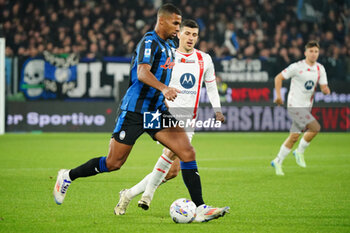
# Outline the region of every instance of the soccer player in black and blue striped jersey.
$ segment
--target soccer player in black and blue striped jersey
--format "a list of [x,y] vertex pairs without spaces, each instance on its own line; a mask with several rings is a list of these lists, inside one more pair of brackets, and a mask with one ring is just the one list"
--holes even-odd
[[[146,33],[137,46],[131,64],[129,87],[122,101],[119,115],[110,142],[108,156],[94,158],[79,166],[73,169],[63,169],[59,171],[53,193],[57,204],[62,204],[68,188],[72,182],[78,178],[91,176],[105,172],[109,172],[120,169],[127,159],[137,139],[143,132],[147,132],[153,139],[158,141],[178,155],[178,156],[184,163],[187,169],[184,178],[185,183],[191,194],[197,197],[196,199],[201,200],[201,186],[195,158],[195,151],[190,142],[184,129],[178,126],[166,128],[159,125],[153,127],[156,121],[160,117],[168,117],[172,120],[176,121],[167,110],[164,99],[171,101],[175,99],[180,91],[172,87],[168,87],[174,62],[174,54],[175,48],[172,39],[176,36],[179,31],[181,22],[181,11],[172,4],[165,4],[158,10],[157,21],[154,31]],[[147,114],[152,114],[147,126],[144,119]]]

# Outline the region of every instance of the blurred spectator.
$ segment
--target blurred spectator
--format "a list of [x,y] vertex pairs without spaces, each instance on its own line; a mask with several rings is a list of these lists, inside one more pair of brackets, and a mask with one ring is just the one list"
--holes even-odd
[[[145,0],[128,1],[124,0],[75,0],[71,1],[59,0],[34,0],[30,1],[16,0],[0,0],[0,27],[14,56],[37,56],[46,50],[53,53],[79,53],[83,56],[98,58],[105,56],[131,56],[136,44],[145,32],[152,30],[154,26],[157,9],[161,3],[171,2],[180,7],[183,13],[183,18],[194,18],[200,26],[200,42],[197,47],[209,53],[214,57],[223,58],[227,56],[258,58],[263,59],[264,63],[275,66],[270,71],[279,70],[282,66],[299,59],[303,57],[304,44],[311,39],[319,41],[321,46],[320,57],[332,69],[334,63],[341,68],[348,71],[349,50],[350,4],[346,1],[329,0],[323,3],[321,22],[312,22],[298,21],[297,12],[297,0],[286,1],[282,0],[202,0],[198,1],[182,0],[165,0],[161,1]],[[272,78],[276,73],[269,73]]]
[[116,55],[115,52],[115,48],[113,44],[108,44],[106,54],[107,57],[111,57]]
[[239,44],[237,40],[237,36],[235,31],[235,27],[233,23],[228,23],[225,32],[225,39],[224,44],[228,49],[230,53],[232,56],[236,55],[239,49]]
[[347,48],[346,51],[345,58],[346,74],[346,80],[349,81],[350,81],[350,48]]
[[331,78],[334,77],[338,77],[339,80],[346,80],[346,63],[345,59],[346,58],[342,59],[341,54],[341,50],[338,45],[333,45],[328,48],[327,55],[328,55],[326,59],[323,63],[327,72],[327,76]]
[[87,58],[91,59],[102,60],[103,56],[99,51],[99,48],[97,44],[95,43],[91,43],[89,47],[89,51],[86,55]]

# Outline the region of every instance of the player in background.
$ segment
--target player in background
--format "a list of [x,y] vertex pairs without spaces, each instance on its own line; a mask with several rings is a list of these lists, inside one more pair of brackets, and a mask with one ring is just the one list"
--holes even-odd
[[[199,26],[194,20],[184,20],[181,25],[179,36],[179,47],[175,54],[175,64],[169,86],[177,88],[181,91],[175,101],[171,102],[167,101],[170,113],[175,116],[186,116],[181,120],[196,119],[201,89],[204,80],[206,87],[209,99],[216,115],[216,120],[224,122],[225,118],[221,111],[220,98],[218,92],[213,62],[210,55],[193,48],[198,40]],[[120,198],[119,202],[115,208],[115,214],[120,215],[125,214],[127,206],[132,199],[143,192],[141,199],[138,204],[141,207],[146,210],[149,208],[154,192],[161,183],[176,177],[180,169],[180,162],[181,164],[182,174],[192,199],[197,206],[197,216],[195,220],[199,222],[208,221],[224,215],[228,211],[229,207],[219,208],[214,208],[216,213],[211,216],[204,214],[207,207],[204,203],[202,196],[201,187],[195,188],[187,185],[186,179],[189,177],[186,174],[195,166],[184,162],[180,161],[174,152],[165,147],[162,154],[151,173],[147,175],[144,179],[130,189],[125,189],[120,192]],[[194,133],[194,129],[187,129],[187,134],[191,142]],[[161,166],[162,162],[167,166]]]
[[324,66],[317,62],[320,45],[315,41],[311,41],[306,44],[304,54],[306,59],[293,63],[275,77],[276,99],[273,101],[278,105],[283,105],[281,94],[282,81],[286,79],[291,79],[290,90],[289,90],[287,107],[289,115],[292,119],[292,124],[289,136],[282,145],[276,158],[270,163],[275,169],[276,175],[284,175],[282,168],[283,161],[290,152],[304,129],[307,129],[300,141],[297,149],[293,151],[297,164],[302,167],[307,167],[304,158],[304,152],[312,140],[320,130],[320,125],[316,119],[312,116],[311,111],[313,103],[313,97],[318,83],[322,92],[326,95],[330,94],[330,90],[328,86],[327,77]]

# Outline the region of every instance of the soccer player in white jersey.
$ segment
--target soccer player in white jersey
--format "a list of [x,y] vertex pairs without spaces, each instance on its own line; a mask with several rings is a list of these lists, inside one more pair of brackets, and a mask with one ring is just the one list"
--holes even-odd
[[[179,35],[179,47],[176,52],[175,57],[175,64],[169,86],[177,88],[182,91],[173,102],[167,101],[170,113],[176,118],[180,115],[185,116],[182,120],[191,119],[196,119],[201,87],[204,80],[208,96],[216,115],[216,120],[224,122],[225,118],[221,111],[221,107],[220,100],[216,84],[216,80],[213,62],[210,55],[198,50],[193,49],[198,39],[199,26],[194,20],[184,20],[181,25]],[[177,176],[180,169],[180,162],[176,154],[167,148],[163,148],[163,153],[160,157],[151,173],[147,175],[144,179],[130,189],[125,189],[120,192],[120,199],[115,209],[115,215],[124,215],[130,201],[139,194],[143,192],[141,199],[138,203],[138,206],[146,210],[149,208],[154,193],[158,186],[162,183]],[[197,215],[195,221],[200,222],[205,222],[222,216],[228,211],[229,207],[217,208],[205,205],[202,197],[201,188],[196,188],[187,185],[192,200],[197,206]],[[184,167],[184,163],[181,162],[182,175],[193,167]],[[190,142],[195,131],[187,129],[187,134]],[[199,179],[199,174],[197,173],[198,177],[193,177],[193,179]],[[196,190],[200,190],[199,194]]]
[[302,167],[307,167],[304,158],[304,151],[309,145],[311,141],[317,134],[320,130],[320,125],[316,119],[312,116],[311,111],[313,103],[313,97],[318,83],[322,92],[326,95],[330,94],[330,90],[328,86],[327,77],[324,66],[317,62],[319,54],[319,44],[315,41],[309,41],[305,47],[305,59],[290,65],[275,77],[276,99],[273,101],[278,105],[282,105],[283,101],[281,97],[281,92],[282,80],[291,79],[290,90],[289,90],[287,107],[289,115],[292,119],[292,124],[289,136],[282,145],[276,158],[270,163],[275,169],[276,175],[284,175],[282,168],[283,161],[290,152],[297,141],[300,135],[305,129],[307,130],[300,141],[297,149],[293,151],[297,164]]

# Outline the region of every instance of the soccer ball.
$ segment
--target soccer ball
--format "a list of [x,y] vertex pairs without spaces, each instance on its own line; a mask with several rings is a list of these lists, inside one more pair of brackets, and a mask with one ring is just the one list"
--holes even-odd
[[185,198],[181,198],[176,200],[171,204],[170,209],[170,215],[172,219],[175,223],[190,223],[195,219],[196,215],[196,205],[192,201]]

